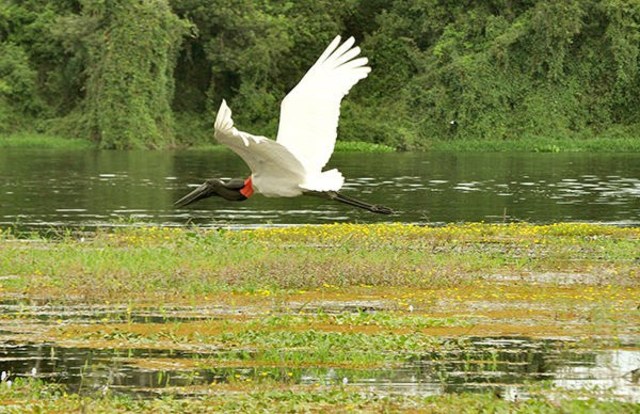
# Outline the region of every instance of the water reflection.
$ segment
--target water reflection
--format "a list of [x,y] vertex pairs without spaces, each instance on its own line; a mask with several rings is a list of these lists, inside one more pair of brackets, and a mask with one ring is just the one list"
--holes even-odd
[[[620,342],[617,349],[586,349],[571,339],[539,339],[524,337],[475,337],[443,338],[437,343],[407,352],[403,357],[405,364],[364,369],[317,366],[292,367],[275,363],[271,366],[251,365],[258,351],[233,344],[226,348],[217,344],[183,344],[118,333],[100,333],[99,326],[103,324],[154,323],[178,323],[199,320],[219,320],[240,315],[244,318],[257,314],[251,305],[230,307],[225,305],[143,307],[129,308],[125,305],[92,304],[71,302],[59,304],[42,301],[7,300],[0,303],[0,319],[20,322],[5,324],[0,332],[0,371],[9,371],[11,378],[35,375],[42,380],[65,384],[71,392],[87,393],[112,391],[143,396],[152,396],[166,392],[184,395],[207,390],[210,383],[277,381],[287,383],[355,386],[377,395],[394,394],[429,395],[449,393],[494,391],[507,398],[526,398],[532,384],[540,383],[551,384],[561,390],[585,390],[613,398],[640,402],[640,349],[635,336]],[[88,334],[86,341],[120,340],[134,347],[123,349],[63,346],[59,344],[29,342],[26,338],[39,338],[41,332],[59,324],[97,327]],[[376,308],[383,304],[375,302],[358,302],[342,308],[322,307],[323,312],[331,313],[348,311],[361,312],[364,306]],[[243,360],[239,366],[232,366],[236,360]]]
[[248,175],[247,167],[233,154],[227,151],[154,152],[48,151],[5,149],[0,152],[0,225],[20,225],[24,227],[129,225],[134,222],[179,226],[191,223],[207,226],[253,226],[350,221],[364,222],[391,221],[434,223],[465,221],[495,222],[521,220],[534,222],[581,221],[640,225],[640,154],[441,154],[419,153],[387,154],[336,154],[328,167],[339,167],[347,178],[345,193],[394,208],[399,213],[391,217],[383,217],[311,197],[291,199],[269,199],[259,196],[242,203],[231,203],[218,199],[207,199],[187,209],[174,209],[173,202],[188,191],[188,186],[198,184],[208,177],[240,177]]
[[121,322],[136,323],[170,323],[210,319],[225,316],[240,314],[250,315],[255,313],[255,309],[248,307],[231,307],[220,305],[213,305],[193,307],[188,306],[137,307],[132,309],[126,305],[118,304],[86,304],[82,303],[60,304],[53,304],[46,300],[32,300],[28,302],[21,300],[1,300],[0,305],[0,319],[24,318],[31,323],[40,323],[46,326],[55,320],[57,323],[68,322],[87,324],[96,323],[117,323]]
[[540,381],[550,382],[560,389],[581,390],[605,393],[609,397],[638,402],[640,398],[640,385],[632,377],[632,372],[640,366],[640,350],[606,350],[592,351],[571,349],[569,341],[508,338],[470,338],[464,341],[456,340],[457,348],[449,342],[439,350],[416,350],[412,361],[400,367],[373,369],[363,369],[312,367],[296,368],[286,367],[219,367],[216,360],[225,350],[191,352],[175,350],[141,349],[115,350],[58,347],[52,344],[21,344],[6,342],[0,345],[0,367],[14,376],[31,376],[34,368],[37,378],[64,384],[73,392],[93,392],[107,389],[131,394],[154,395],[170,387],[172,393],[193,393],[193,388],[182,390],[174,388],[217,383],[250,381],[256,383],[267,380],[290,383],[357,386],[375,394],[433,395],[447,393],[474,392],[491,390],[509,398],[526,398],[530,385]]

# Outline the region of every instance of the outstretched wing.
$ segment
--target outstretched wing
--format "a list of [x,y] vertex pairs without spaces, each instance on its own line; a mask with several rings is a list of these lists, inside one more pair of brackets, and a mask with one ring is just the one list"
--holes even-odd
[[356,58],[360,52],[360,47],[352,47],[355,41],[352,36],[340,45],[341,37],[337,36],[331,43],[294,89],[286,96],[281,105],[280,119],[276,143],[282,144],[301,161],[308,172],[319,173],[332,155],[335,145],[341,100],[358,81],[366,77],[371,69],[366,65],[368,61],[365,57]]
[[305,169],[292,153],[282,145],[265,137],[253,135],[236,129],[231,116],[232,112],[223,99],[215,121],[215,135],[216,140],[232,149],[236,153],[246,162],[254,175],[268,176],[275,183],[280,180],[288,182],[303,182],[305,174]]

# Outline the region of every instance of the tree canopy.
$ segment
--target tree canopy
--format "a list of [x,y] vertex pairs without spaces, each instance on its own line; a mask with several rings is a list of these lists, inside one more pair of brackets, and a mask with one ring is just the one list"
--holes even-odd
[[0,5],[0,133],[30,129],[92,139],[102,148],[159,148],[196,143],[211,136],[213,114],[224,97],[235,110],[236,122],[244,128],[270,136],[276,132],[279,103],[336,34],[354,35],[374,68],[368,79],[358,84],[343,103],[339,139],[382,143],[406,149],[427,147],[433,139],[525,139],[532,136],[570,136],[587,137],[605,134],[637,137],[640,130],[640,3],[636,0],[489,0],[485,1],[417,0],[305,0],[287,1],[265,0],[4,0]]

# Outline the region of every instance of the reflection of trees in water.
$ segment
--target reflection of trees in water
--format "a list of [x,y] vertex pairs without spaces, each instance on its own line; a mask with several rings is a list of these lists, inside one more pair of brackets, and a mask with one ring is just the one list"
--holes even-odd
[[[405,222],[434,222],[526,220],[533,222],[577,221],[638,222],[640,162],[638,154],[501,154],[401,153],[380,154],[336,153],[327,168],[338,167],[348,178],[344,192],[377,204],[388,204],[400,213],[393,220]],[[296,223],[323,223],[341,220],[375,221],[381,219],[368,213],[352,210],[313,198],[273,199],[254,197],[242,203],[231,204],[218,199],[205,201],[188,211],[176,210],[172,203],[185,193],[188,184],[199,184],[207,177],[245,177],[250,173],[245,164],[231,152],[223,150],[166,152],[136,151],[46,151],[4,150],[0,153],[0,221],[10,224],[20,221],[24,223],[56,223],[63,226],[107,224],[124,217],[156,223],[185,224],[191,220],[205,224],[221,219],[235,224]]]
[[[542,380],[552,380],[559,386],[574,388],[586,384],[605,385],[633,392],[630,374],[640,363],[640,352],[625,350],[588,351],[567,349],[567,344],[561,341],[520,338],[469,338],[442,342],[439,350],[416,350],[411,362],[399,367],[367,369],[315,367],[215,367],[215,359],[207,360],[207,354],[172,350],[137,349],[123,350],[54,347],[48,344],[22,345],[7,343],[0,345],[0,356],[3,360],[1,369],[19,376],[27,376],[35,366],[39,377],[52,382],[66,384],[69,391],[87,393],[98,391],[113,387],[121,393],[136,388],[157,388],[217,383],[267,380],[278,382],[333,385],[340,384],[355,384],[393,392],[428,395],[442,393],[492,389],[502,393],[517,393],[517,385]],[[129,358],[161,362],[168,357],[203,361],[199,368],[177,370],[158,369],[138,367]],[[256,358],[255,354],[247,353],[248,361]]]
[[444,383],[446,392],[458,392],[468,389],[469,384],[480,386],[484,384],[520,384],[526,382],[553,378],[561,367],[567,364],[583,365],[590,366],[594,364],[597,356],[595,352],[566,351],[562,342],[543,340],[515,339],[511,338],[499,339],[473,338],[459,348],[442,351],[433,351],[424,355],[417,363],[426,367],[424,380],[440,381]]

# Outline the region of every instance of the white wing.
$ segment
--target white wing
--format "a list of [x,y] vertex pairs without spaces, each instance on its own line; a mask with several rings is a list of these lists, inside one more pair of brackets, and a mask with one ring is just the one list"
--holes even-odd
[[355,41],[352,36],[340,45],[340,36],[337,36],[331,43],[294,89],[286,96],[281,105],[280,119],[277,137],[277,142],[285,147],[298,158],[309,173],[319,173],[326,164],[333,153],[336,139],[340,105],[341,100],[358,81],[366,77],[370,71],[366,58],[355,58],[360,52],[359,47],[352,47]]
[[[230,148],[244,160],[252,171],[254,185],[258,191],[268,196],[294,196],[300,194],[299,184],[305,182],[305,169],[292,153],[280,144],[265,137],[252,135],[236,129],[231,118],[232,112],[223,99],[218,112],[215,123],[215,139]],[[259,186],[260,182],[268,184],[268,189],[265,184]]]

